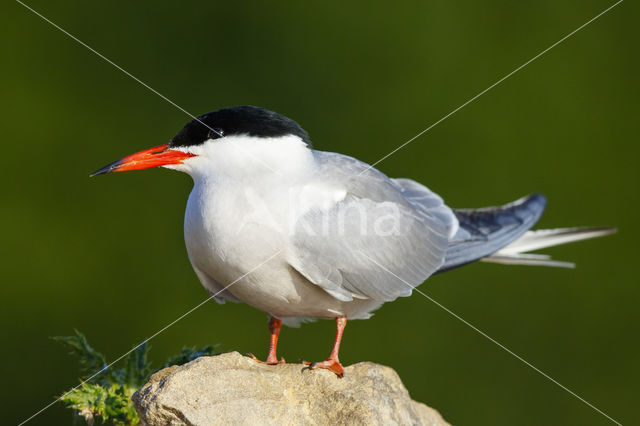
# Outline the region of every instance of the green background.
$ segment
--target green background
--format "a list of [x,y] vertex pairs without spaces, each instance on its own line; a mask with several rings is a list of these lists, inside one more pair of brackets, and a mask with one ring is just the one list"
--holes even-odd
[[[1,285],[3,423],[21,422],[78,381],[77,362],[47,336],[71,334],[76,327],[112,360],[208,297],[187,262],[181,223],[191,180],[185,175],[158,169],[89,179],[88,173],[123,155],[166,142],[188,120],[187,116],[14,1],[2,5],[2,130]],[[639,424],[640,291],[637,274],[638,213],[638,6],[628,0],[377,166],[389,176],[414,178],[440,193],[452,207],[476,207],[505,203],[534,190],[548,195],[549,206],[538,226],[617,225],[620,231],[616,236],[546,250],[557,258],[577,262],[575,270],[477,264],[431,278],[421,290],[623,424]],[[253,103],[295,118],[310,134],[317,149],[342,152],[372,163],[612,4],[608,1],[438,1],[395,3],[218,2],[30,1],[31,6],[189,111],[197,114],[231,105]],[[417,293],[384,306],[369,320],[349,322],[340,358],[346,365],[367,359],[396,368],[413,397],[438,409],[448,421],[460,425],[611,424],[603,416]],[[185,345],[219,344],[219,351],[267,352],[266,316],[246,305],[208,303],[151,340],[156,365]],[[280,352],[286,359],[322,359],[328,354],[334,333],[334,323],[323,321],[282,331]],[[31,424],[69,424],[72,415],[58,403],[34,419]]]

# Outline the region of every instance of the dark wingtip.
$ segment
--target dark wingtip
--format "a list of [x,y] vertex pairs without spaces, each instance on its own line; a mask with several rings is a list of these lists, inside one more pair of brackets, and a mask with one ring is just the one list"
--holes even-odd
[[546,196],[540,193],[533,193],[529,195],[524,197],[520,200],[517,201],[522,201],[523,205],[525,203],[533,203],[541,205],[543,209],[545,208],[547,204],[547,200]]
[[531,193],[529,197],[533,199],[533,198],[538,199],[546,203],[547,199],[545,195],[541,193]]

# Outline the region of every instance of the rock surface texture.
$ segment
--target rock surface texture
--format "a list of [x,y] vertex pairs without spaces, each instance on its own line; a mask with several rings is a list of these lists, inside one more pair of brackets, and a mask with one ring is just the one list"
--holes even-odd
[[338,379],[333,373],[323,370],[310,371],[300,364],[263,365],[236,352],[211,357],[201,357],[185,365],[167,368],[154,374],[146,385],[133,395],[133,400],[142,423],[149,425],[209,425],[230,424],[253,425],[297,425],[356,424],[447,425],[438,412],[421,403],[413,401],[394,369],[365,361],[345,368],[344,379]]

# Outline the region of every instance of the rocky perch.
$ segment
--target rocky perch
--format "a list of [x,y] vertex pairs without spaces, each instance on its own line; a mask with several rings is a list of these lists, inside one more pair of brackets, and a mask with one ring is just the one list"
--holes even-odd
[[132,398],[142,423],[148,425],[201,425],[234,424],[252,425],[263,424],[291,425],[306,424],[380,424],[447,425],[438,412],[424,404],[412,400],[396,372],[388,367],[368,362],[362,362],[345,368],[345,377],[339,380],[333,373],[323,370],[310,371],[301,364],[263,365],[236,352],[216,356],[199,358],[184,365],[166,368],[153,375],[147,384],[137,391]]

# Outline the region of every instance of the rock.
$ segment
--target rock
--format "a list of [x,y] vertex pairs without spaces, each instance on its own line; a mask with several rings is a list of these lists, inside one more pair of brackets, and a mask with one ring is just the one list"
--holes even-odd
[[137,391],[132,398],[142,423],[149,425],[207,425],[230,424],[254,425],[384,424],[447,425],[438,412],[424,404],[411,400],[397,373],[392,368],[368,362],[359,363],[345,368],[345,376],[342,380],[326,370],[309,370],[301,364],[284,364],[272,366],[258,363],[235,352],[215,356],[199,358],[182,366],[164,369],[153,375],[147,384]]

